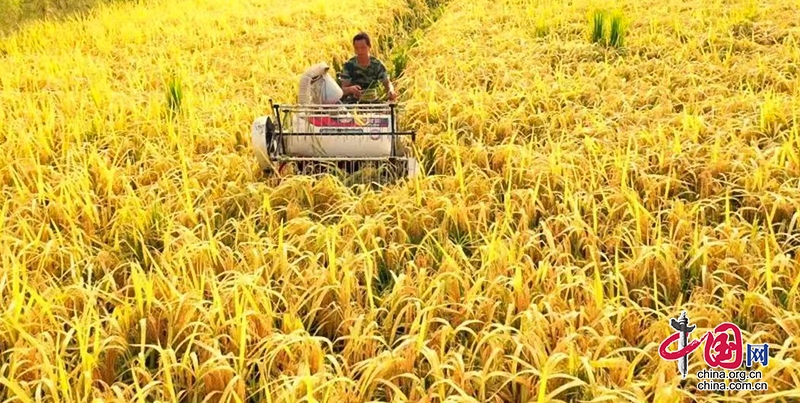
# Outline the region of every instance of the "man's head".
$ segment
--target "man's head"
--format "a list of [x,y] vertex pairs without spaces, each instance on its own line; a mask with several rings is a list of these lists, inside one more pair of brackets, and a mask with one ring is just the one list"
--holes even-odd
[[371,46],[371,41],[368,33],[361,32],[354,36],[353,41],[354,50],[357,56],[361,58],[368,58]]

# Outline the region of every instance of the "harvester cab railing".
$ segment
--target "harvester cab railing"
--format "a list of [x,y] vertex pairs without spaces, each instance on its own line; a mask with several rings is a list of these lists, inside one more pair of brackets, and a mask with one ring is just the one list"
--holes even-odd
[[[384,136],[392,136],[391,149],[391,156],[399,156],[396,151],[397,139],[405,136],[410,137],[413,143],[416,139],[416,131],[397,131],[397,111],[399,106],[395,104],[349,104],[327,105],[299,105],[273,104],[273,109],[278,125],[278,139],[300,136],[365,136],[369,135],[372,140],[379,140]],[[350,150],[340,153],[344,157],[357,157],[361,154],[368,153],[368,150]],[[333,147],[337,152],[339,147]]]
[[[278,170],[290,165],[304,173],[344,173],[348,176],[360,172],[364,178],[382,185],[402,177],[412,177],[418,173],[417,160],[410,155],[410,148],[416,140],[416,131],[397,131],[397,112],[400,107],[395,104],[362,103],[356,104],[318,104],[306,105],[273,103],[274,125],[268,117],[262,124],[257,120],[256,125],[261,131],[260,143],[264,145],[270,163],[278,166]],[[365,170],[378,169],[377,178],[369,178]],[[404,142],[402,138],[410,138],[410,143]]]

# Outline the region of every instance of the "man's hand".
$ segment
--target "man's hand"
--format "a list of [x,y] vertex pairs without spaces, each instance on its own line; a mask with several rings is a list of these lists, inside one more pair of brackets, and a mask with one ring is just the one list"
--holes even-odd
[[347,87],[349,93],[353,95],[356,98],[360,98],[362,94],[360,85],[355,85]]
[[397,93],[394,87],[391,82],[388,78],[387,78],[383,80],[383,84],[387,94],[390,102],[394,102],[395,101],[397,97]]

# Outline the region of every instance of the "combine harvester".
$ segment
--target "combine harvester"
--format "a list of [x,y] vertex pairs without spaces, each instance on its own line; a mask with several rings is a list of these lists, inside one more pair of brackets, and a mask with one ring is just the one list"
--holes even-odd
[[[323,62],[310,67],[301,77],[297,104],[274,104],[269,100],[275,116],[259,116],[252,125],[252,142],[260,168],[268,173],[285,174],[286,168],[290,168],[302,175],[345,173],[341,178],[345,182],[369,183],[385,185],[404,178],[412,178],[419,173],[418,161],[411,154],[416,135],[415,131],[402,132],[396,131],[396,104],[363,99],[357,104],[343,104],[339,102],[343,93],[341,88],[328,73],[330,67]],[[401,141],[401,136],[411,136],[411,145]]]

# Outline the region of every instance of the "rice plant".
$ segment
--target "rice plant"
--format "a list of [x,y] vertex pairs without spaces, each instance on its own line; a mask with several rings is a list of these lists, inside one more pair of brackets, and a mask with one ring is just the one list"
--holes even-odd
[[605,10],[594,10],[591,15],[590,22],[590,42],[602,45],[617,48],[623,47],[626,26],[623,15],[620,11],[609,12]]
[[167,84],[167,111],[170,117],[174,117],[179,114],[182,108],[183,94],[183,88],[181,80],[177,75],[173,74],[170,78]]
[[603,44],[606,39],[606,23],[607,15],[606,11],[602,10],[595,10],[592,14],[591,18],[591,22],[590,39],[592,43],[596,43]]
[[622,14],[618,12],[610,16],[610,25],[608,33],[607,45],[617,48],[623,47],[623,45],[625,34],[625,28]]

